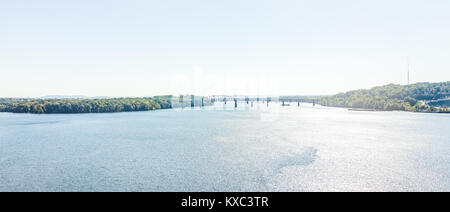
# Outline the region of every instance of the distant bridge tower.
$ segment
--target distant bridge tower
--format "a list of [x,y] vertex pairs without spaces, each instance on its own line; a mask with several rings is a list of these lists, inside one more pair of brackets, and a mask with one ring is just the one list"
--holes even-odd
[[234,98],[235,108],[237,108],[237,100],[238,99]]
[[407,60],[407,83],[409,86],[410,82],[410,58],[408,55]]

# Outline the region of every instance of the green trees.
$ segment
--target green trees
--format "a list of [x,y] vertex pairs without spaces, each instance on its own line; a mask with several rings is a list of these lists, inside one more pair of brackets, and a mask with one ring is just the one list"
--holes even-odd
[[99,99],[0,99],[0,112],[27,113],[33,113],[37,114],[48,113],[101,113],[118,112],[141,111],[145,111],[161,109],[166,109],[179,106],[177,105],[172,105],[175,99],[171,96],[154,96],[156,97],[134,98],[121,98]]
[[5,111],[7,107],[5,106],[7,105],[0,104],[0,112],[7,112]]
[[122,98],[100,99],[51,99],[47,100],[39,99],[23,99],[19,101],[17,99],[5,100],[0,103],[0,112],[27,113],[33,113],[37,114],[46,113],[103,113],[112,112],[135,111],[144,111],[171,108],[172,106],[169,97],[153,97],[151,98]]
[[409,96],[405,98],[404,101],[410,104],[410,106],[412,106],[416,105],[418,101],[415,99]]
[[362,89],[325,97],[320,97],[318,100],[319,104],[327,106],[361,108],[381,110],[425,111],[430,112],[445,112],[449,110],[445,108],[438,109],[427,104],[429,102],[450,97],[450,82],[443,82],[439,83],[418,83],[410,85],[400,85],[390,84],[388,85],[375,87],[371,89]]

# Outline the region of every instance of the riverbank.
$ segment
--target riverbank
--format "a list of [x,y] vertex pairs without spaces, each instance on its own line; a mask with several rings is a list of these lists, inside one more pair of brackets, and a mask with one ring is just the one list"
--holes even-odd
[[43,114],[60,114],[83,113],[107,113],[122,112],[143,111],[147,111],[180,107],[185,107],[203,105],[210,105],[212,102],[202,97],[190,96],[188,101],[184,101],[184,98],[169,96],[156,96],[154,97],[126,98],[113,98],[91,99],[1,99],[0,104],[0,112],[22,113]]
[[369,108],[351,108],[345,107],[331,106],[327,106],[325,107],[343,108],[347,109],[350,111],[370,112],[381,112],[398,111],[405,112],[422,113],[450,113],[450,109],[449,111],[447,108],[445,108],[442,110],[436,109],[433,111],[425,111],[427,110],[419,111],[399,110],[380,110]]
[[[447,99],[450,95],[450,82],[443,82],[439,83],[419,83],[408,85],[401,85],[391,84],[382,86],[374,87],[370,89],[363,89],[351,91],[330,96],[318,97],[317,102],[321,105],[335,107],[352,108],[381,111],[403,111],[418,112],[441,113],[449,113],[450,109],[444,105],[439,104],[442,99]],[[432,102],[435,104],[428,104],[428,102]]]

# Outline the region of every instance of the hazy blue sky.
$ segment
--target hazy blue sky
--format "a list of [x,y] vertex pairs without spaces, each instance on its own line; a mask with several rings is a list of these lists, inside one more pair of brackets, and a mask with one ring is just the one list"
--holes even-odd
[[390,83],[406,84],[407,56],[411,56],[411,81],[450,81],[450,0],[379,0],[375,1],[323,0],[308,1],[296,0],[179,0],[150,1],[124,0],[0,0],[0,96],[15,96],[28,97],[59,94],[66,95],[147,96],[163,94],[193,93],[200,94],[329,94]]

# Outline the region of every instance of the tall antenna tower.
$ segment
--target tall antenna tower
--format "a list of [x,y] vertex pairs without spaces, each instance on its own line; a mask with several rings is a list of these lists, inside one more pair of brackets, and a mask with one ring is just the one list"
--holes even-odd
[[408,55],[407,60],[407,83],[409,86],[410,82],[410,58]]

